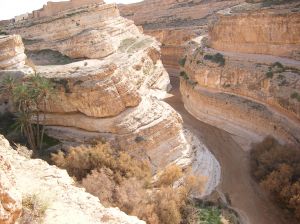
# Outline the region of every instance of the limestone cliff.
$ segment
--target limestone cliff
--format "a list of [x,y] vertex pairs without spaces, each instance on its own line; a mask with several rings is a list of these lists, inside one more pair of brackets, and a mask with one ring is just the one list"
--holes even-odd
[[[2,136],[0,136],[0,181],[0,224],[12,224],[21,215],[21,195],[23,198],[29,195],[37,195],[43,199],[47,205],[44,218],[43,223],[52,224],[64,223],[85,224],[94,224],[106,223],[115,224],[119,223],[138,224],[146,223],[139,220],[135,217],[127,215],[116,208],[106,208],[100,204],[99,199],[85,192],[84,188],[78,188],[74,186],[74,180],[68,176],[67,172],[54,166],[50,166],[44,161],[37,159],[29,159],[20,155],[14,150],[10,146],[7,140]],[[5,174],[8,178],[13,179],[15,187],[9,187],[5,181]]]
[[[184,66],[182,71],[181,90],[186,108],[195,116],[200,119],[219,127],[223,128],[231,133],[245,139],[242,141],[256,141],[267,135],[272,135],[283,141],[291,142],[296,144],[300,144],[300,80],[299,76],[300,66],[298,58],[300,42],[297,40],[300,26],[297,21],[300,17],[299,11],[294,8],[296,4],[289,4],[279,5],[272,8],[266,8],[256,4],[244,4],[222,11],[219,20],[211,27],[208,37],[204,36],[194,39],[187,49],[187,56],[184,61]],[[276,30],[285,30],[286,35],[282,36],[282,32]]]
[[201,34],[206,32],[208,23],[214,20],[215,14],[218,11],[238,4],[244,0],[227,0],[223,1],[215,0],[208,1],[198,0],[182,0],[178,1],[174,0],[163,1],[157,0],[146,0],[141,2],[127,5],[119,5],[122,16],[134,20],[135,24],[143,27],[145,33],[154,37],[162,43],[162,60],[167,69],[173,74],[179,67],[178,61],[184,56],[184,48],[188,41]]
[[211,41],[211,47],[218,50],[237,52],[259,54],[265,54],[291,58],[300,60],[300,25],[299,27],[300,19],[299,5],[294,4],[290,5],[284,4],[271,9],[269,8],[255,8],[252,10],[244,10],[252,4],[245,4],[237,7],[233,7],[223,11],[219,12],[220,19],[212,28],[210,33]]
[[[207,186],[204,194],[208,194],[215,188],[219,181],[220,168],[218,163],[202,144],[192,146],[189,135],[184,132],[180,115],[169,105],[159,100],[165,96],[170,87],[170,81],[167,73],[162,65],[159,44],[154,38],[142,34],[133,22],[120,16],[115,4],[99,4],[85,5],[81,7],[60,12],[54,16],[31,18],[8,25],[5,30],[10,33],[18,33],[24,40],[26,51],[30,57],[37,65],[35,69],[38,74],[51,80],[55,87],[55,93],[48,101],[45,107],[39,108],[46,112],[45,121],[47,134],[58,139],[63,143],[63,147],[79,144],[88,144],[104,140],[110,142],[114,147],[125,149],[136,156],[149,160],[154,172],[165,167],[173,162],[183,167],[192,166],[197,175],[203,173],[209,175]],[[207,156],[209,160],[206,166],[193,165]],[[53,63],[54,59],[60,58],[59,63]],[[209,172],[218,173],[210,176]]]

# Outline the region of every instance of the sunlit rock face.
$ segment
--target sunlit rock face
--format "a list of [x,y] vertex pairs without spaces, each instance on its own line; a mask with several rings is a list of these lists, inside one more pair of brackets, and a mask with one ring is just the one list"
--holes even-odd
[[296,9],[282,7],[275,9],[268,9],[256,10],[249,12],[241,12],[237,9],[233,9],[221,12],[219,21],[214,25],[210,33],[211,37],[211,47],[212,47],[218,50],[227,51],[248,53],[259,54],[265,54],[290,58],[300,60],[300,24],[300,12]]
[[20,193],[16,189],[16,185],[15,178],[12,166],[10,162],[6,160],[5,155],[6,157],[6,150],[8,150],[9,146],[8,142],[0,135],[0,149],[3,153],[0,153],[0,224],[11,224],[15,223],[20,216],[22,211],[22,198]]
[[25,63],[26,56],[24,53],[24,46],[22,40],[22,38],[18,35],[9,35],[11,36],[4,35],[0,35],[0,70],[16,69],[24,67]]
[[[186,108],[196,117],[207,122],[224,129],[250,143],[259,140],[268,135],[272,135],[284,142],[300,144],[300,76],[300,64],[298,59],[300,42],[294,32],[299,32],[300,24],[296,22],[300,17],[299,10],[292,10],[295,3],[279,5],[271,8],[255,4],[244,4],[219,12],[220,17],[211,28],[208,34],[194,39],[186,49],[186,55],[181,73],[181,90]],[[286,33],[289,29],[293,30],[286,34],[286,38],[282,37],[282,32],[274,32],[280,30]],[[244,24],[248,24],[246,29]]]
[[205,33],[207,30],[207,25],[215,19],[215,13],[220,10],[236,5],[244,1],[242,0],[236,0],[220,1],[214,0],[210,1],[194,0],[195,1],[185,0],[178,1],[172,0],[165,1],[151,0],[147,0],[133,4],[119,5],[121,15],[132,20],[139,26],[143,26],[144,33],[154,37],[162,43],[162,60],[166,68],[173,74],[179,69],[179,65],[178,61],[183,57],[185,45],[192,39],[201,34]]
[[[1,86],[5,80],[9,77],[13,77],[14,79],[25,76],[29,74],[33,74],[34,72],[32,68],[26,65],[27,57],[24,52],[25,49],[22,40],[21,36],[17,35],[0,35],[0,80]],[[0,113],[4,113],[12,109],[11,107],[11,103],[8,96],[7,91],[1,91],[0,96]]]
[[[47,134],[63,142],[63,147],[67,148],[71,145],[92,144],[96,141],[109,141],[115,148],[125,149],[135,156],[149,161],[154,172],[174,163],[184,167],[192,167],[195,174],[208,176],[207,187],[202,194],[208,195],[218,185],[220,177],[220,166],[213,156],[201,143],[193,145],[189,134],[183,130],[182,117],[171,107],[167,103],[160,101],[171,87],[169,77],[161,61],[160,44],[155,38],[142,34],[137,26],[130,20],[121,17],[115,4],[106,4],[101,3],[88,5],[60,12],[52,16],[36,17],[14,23],[5,27],[5,31],[9,33],[17,33],[22,36],[28,57],[36,64],[35,71],[42,76],[51,80],[54,86],[54,94],[39,108],[46,113],[44,120]],[[202,161],[208,159],[207,165],[199,165],[198,160]],[[219,175],[209,175],[213,172]]]

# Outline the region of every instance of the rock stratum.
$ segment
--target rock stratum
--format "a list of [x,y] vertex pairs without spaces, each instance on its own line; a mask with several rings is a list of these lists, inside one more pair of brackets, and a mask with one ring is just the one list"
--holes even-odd
[[[154,171],[164,169],[168,164],[176,163],[183,167],[193,166],[196,175],[204,174],[208,176],[207,187],[203,194],[209,194],[218,184],[220,176],[220,166],[216,160],[203,144],[191,144],[189,135],[183,129],[181,116],[171,107],[167,103],[160,101],[171,87],[169,77],[162,64],[159,43],[152,37],[142,34],[133,22],[120,16],[116,4],[92,4],[57,13],[53,16],[34,17],[12,23],[4,27],[5,32],[22,36],[28,57],[35,63],[34,70],[42,76],[51,80],[55,88],[55,94],[48,99],[46,106],[39,108],[46,113],[45,120],[47,134],[61,141],[64,148],[71,145],[90,144],[96,141],[107,141],[117,148],[125,149],[135,156],[148,160]],[[205,159],[208,161],[205,166],[195,165]],[[210,176],[207,171],[215,173]]]
[[146,223],[133,216],[127,215],[116,208],[106,208],[100,203],[99,199],[85,192],[83,188],[76,187],[73,179],[68,176],[67,172],[50,165],[43,161],[38,159],[29,159],[20,155],[10,147],[9,143],[1,134],[0,139],[0,192],[0,224],[12,224],[20,217],[22,208],[22,198],[35,195],[41,198],[47,205],[43,219],[43,223],[51,224],[64,223],[72,223],[79,224],[88,223],[93,224],[108,223],[113,224],[122,223],[139,224]]
[[242,0],[227,0],[223,1],[215,0],[206,1],[200,0],[182,0],[178,1],[174,0],[161,1],[157,0],[144,0],[144,1],[132,4],[124,5],[123,4],[119,5],[121,15],[134,21],[138,26],[142,26],[145,33],[156,38],[156,39],[162,43],[162,59],[165,66],[172,74],[179,69],[178,61],[183,57],[185,50],[184,50],[187,43],[192,39],[206,32],[208,24],[215,19],[215,13],[220,10],[236,5],[244,1]]
[[298,3],[283,4],[270,7],[262,7],[261,3],[255,4],[245,3],[219,12],[219,18],[211,28],[208,34],[197,38],[190,42],[181,75],[181,91],[185,105],[188,111],[199,119],[226,130],[235,136],[248,147],[251,142],[258,141],[267,135],[272,135],[284,142],[299,144],[300,140],[300,63],[298,59],[300,42],[299,37],[300,28],[299,24],[300,12]]

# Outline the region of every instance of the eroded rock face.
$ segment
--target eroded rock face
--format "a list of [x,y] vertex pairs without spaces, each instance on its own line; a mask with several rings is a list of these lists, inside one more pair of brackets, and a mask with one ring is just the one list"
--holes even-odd
[[[299,76],[300,70],[300,64],[295,56],[300,44],[290,39],[297,38],[292,31],[284,41],[281,33],[273,32],[276,27],[288,30],[287,27],[294,27],[295,31],[299,28],[295,20],[300,18],[294,12],[290,13],[293,4],[281,5],[274,8],[264,8],[260,10],[256,4],[250,6],[246,4],[225,11],[234,11],[235,13],[222,16],[219,22],[215,24],[208,36],[200,36],[192,41],[186,51],[187,55],[181,74],[181,90],[185,106],[191,114],[202,120],[224,129],[237,136],[250,141],[248,142],[258,141],[267,135],[272,135],[283,141],[296,144],[300,143],[300,95],[300,80]],[[218,40],[229,40],[231,37],[233,42],[225,46],[237,46],[227,51],[219,51]],[[257,54],[243,53],[243,43],[250,39],[254,42],[252,52]],[[239,24],[232,30],[232,34],[224,34],[225,25],[230,21]],[[277,49],[284,49],[289,51],[289,55],[278,53]],[[265,19],[255,22],[255,15],[260,15]],[[244,37],[246,30],[243,24],[249,23],[247,29],[248,35]],[[270,26],[271,21],[267,22],[270,16],[275,18]],[[276,40],[276,46],[272,48],[272,40]],[[279,9],[284,9],[281,14],[275,14]],[[285,47],[288,42],[294,47]],[[265,55],[266,49],[270,50],[269,55]],[[288,56],[292,58],[280,57],[273,55]],[[295,18],[287,21],[281,18]],[[259,46],[261,51],[254,50]],[[237,23],[237,17],[242,21]],[[248,12],[245,13],[245,6]],[[288,50],[293,48],[293,52]]]
[[[85,192],[84,188],[78,188],[74,186],[74,180],[68,176],[67,172],[54,166],[50,166],[45,162],[39,159],[34,160],[23,157],[10,147],[8,141],[2,136],[0,136],[0,175],[1,179],[0,186],[0,197],[1,201],[0,208],[0,223],[7,224],[15,223],[14,221],[20,216],[21,208],[21,201],[20,196],[13,193],[15,189],[24,197],[30,195],[37,195],[45,200],[47,204],[45,215],[43,222],[48,224],[67,223],[74,223],[79,224],[88,223],[95,224],[106,223],[115,224],[120,223],[141,224],[145,222],[139,220],[135,217],[127,215],[116,208],[106,208],[100,204],[99,199]],[[15,176],[15,188],[4,188],[6,183],[3,178],[2,168],[4,167],[4,171],[8,171],[12,168],[5,167],[5,163],[10,165],[13,169],[13,173]],[[2,208],[4,206],[4,214]]]
[[[27,58],[24,52],[25,49],[22,40],[21,36],[17,35],[0,35],[0,84],[8,77],[16,78],[23,77],[30,74],[33,74],[33,69],[25,64],[25,61]],[[0,113],[4,113],[11,110],[11,105],[9,101],[9,97],[5,91],[0,94]]]
[[22,39],[19,35],[1,36],[0,34],[0,70],[9,69],[16,69],[24,67],[25,63],[26,56],[24,53],[24,46],[22,40]]
[[[210,159],[213,168],[208,170],[219,172],[220,168],[217,161],[205,150],[200,151],[200,156],[196,156],[196,152],[200,147],[192,147],[183,129],[182,120],[179,114],[167,104],[160,101],[171,87],[169,77],[162,64],[159,44],[154,38],[142,34],[133,22],[119,16],[118,10],[114,4],[99,4],[79,8],[59,13],[53,17],[28,19],[6,27],[7,32],[18,32],[25,40],[25,46],[31,56],[42,55],[43,59],[39,61],[40,65],[35,67],[37,73],[53,82],[55,89],[54,93],[47,101],[46,105],[40,105],[40,109],[46,113],[45,120],[47,134],[62,141],[67,149],[71,145],[88,144],[104,140],[110,142],[114,147],[124,149],[137,157],[148,160],[152,166],[154,172],[162,169],[170,164],[175,163],[183,167],[195,167],[194,172],[199,173],[204,170],[205,166],[194,166],[193,163],[199,158],[206,158],[201,153],[206,153]],[[54,65],[47,63],[47,52],[51,62],[55,51],[68,56],[78,61],[67,60],[66,64]],[[215,188],[219,181],[219,175],[214,175],[210,178],[205,194],[209,193]]]
[[13,23],[5,29],[7,32],[12,33],[20,34],[24,40],[25,45],[27,50],[32,51],[37,51],[45,49],[49,49],[58,51],[72,58],[102,58],[112,54],[116,51],[124,37],[131,37],[140,36],[138,29],[132,21],[123,18],[119,16],[119,12],[115,4],[105,4],[101,3],[99,4],[87,5],[59,13],[54,16],[30,19],[22,21],[18,23]]
[[211,46],[217,50],[237,52],[260,54],[264,54],[287,57],[300,60],[300,24],[300,10],[292,7],[282,5],[284,6],[273,9],[256,10],[248,12],[239,12],[239,10],[234,8],[220,12],[220,18],[211,30],[210,34],[211,40]]
[[[5,155],[0,154],[0,224],[13,224],[20,217],[22,209],[22,200],[21,195],[16,189],[15,177],[14,176],[11,164],[5,159]],[[0,148],[4,150],[5,149],[9,148],[9,143],[0,135]]]
[[214,16],[217,11],[236,5],[244,1],[242,0],[229,0],[223,1],[213,0],[209,1],[195,0],[192,1],[188,0],[183,0],[179,1],[173,0],[164,1],[156,0],[147,0],[133,4],[119,5],[121,15],[127,18],[134,20],[135,24],[143,27],[144,33],[154,37],[162,43],[162,59],[165,67],[174,75],[179,68],[179,64],[178,62],[184,55],[184,50],[185,46],[189,41],[197,36],[206,32],[208,23],[214,20]]

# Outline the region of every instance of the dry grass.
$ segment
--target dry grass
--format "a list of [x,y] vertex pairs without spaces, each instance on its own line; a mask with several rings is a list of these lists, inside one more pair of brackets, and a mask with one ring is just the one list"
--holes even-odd
[[49,205],[44,199],[42,199],[40,195],[32,194],[34,195],[28,195],[23,198],[22,203],[23,208],[22,215],[19,220],[19,224],[39,224],[43,223],[43,218],[44,220],[45,213]]

